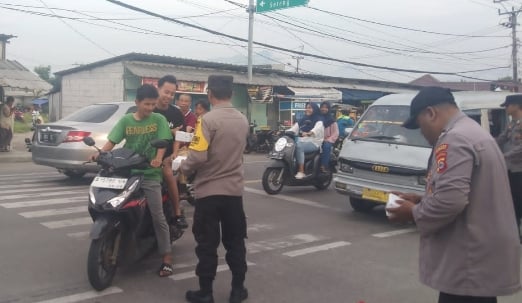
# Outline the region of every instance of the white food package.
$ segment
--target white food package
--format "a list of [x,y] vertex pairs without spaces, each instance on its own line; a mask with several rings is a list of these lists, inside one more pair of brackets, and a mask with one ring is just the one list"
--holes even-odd
[[175,140],[181,142],[191,142],[193,138],[194,135],[195,134],[177,130],[175,134]]
[[179,168],[181,164],[181,162],[187,158],[186,156],[177,156],[172,162],[172,169],[173,171],[177,171]]
[[402,200],[399,196],[395,195],[396,194],[389,193],[388,197],[388,201],[386,204],[385,208],[387,217],[392,218],[393,218],[393,214],[389,213],[388,210],[389,209],[400,207],[400,204],[399,204],[395,201]]

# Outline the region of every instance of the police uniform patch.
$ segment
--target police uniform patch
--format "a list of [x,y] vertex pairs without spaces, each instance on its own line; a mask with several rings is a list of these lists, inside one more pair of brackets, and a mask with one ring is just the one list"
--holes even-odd
[[436,168],[436,172],[440,174],[444,172],[447,168],[447,153],[449,146],[448,144],[440,144],[435,150]]

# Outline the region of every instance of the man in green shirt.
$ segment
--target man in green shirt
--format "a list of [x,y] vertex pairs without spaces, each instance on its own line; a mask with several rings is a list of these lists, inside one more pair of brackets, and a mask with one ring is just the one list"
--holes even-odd
[[147,157],[150,162],[150,167],[146,169],[133,171],[133,173],[143,173],[144,180],[141,186],[146,196],[151,215],[158,244],[159,253],[163,256],[163,262],[158,273],[162,277],[168,276],[173,273],[169,228],[163,211],[161,189],[162,171],[160,167],[165,152],[165,148],[156,149],[150,146],[150,140],[157,139],[171,140],[172,136],[167,121],[163,115],[153,112],[158,96],[157,89],[151,85],[146,84],[137,89],[136,104],[137,108],[137,112],[127,114],[120,119],[108,135],[108,142],[103,146],[102,151],[109,151],[113,149],[115,145],[126,139],[124,147],[132,150]]

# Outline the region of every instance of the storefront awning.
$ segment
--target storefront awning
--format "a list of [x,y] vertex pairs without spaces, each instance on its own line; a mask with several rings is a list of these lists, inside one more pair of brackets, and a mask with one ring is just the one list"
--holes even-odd
[[43,104],[48,103],[48,99],[38,98],[40,99],[35,99],[31,101],[32,104],[41,106]]
[[372,102],[381,97],[388,94],[387,92],[371,91],[352,89],[340,88],[336,88],[342,92],[342,103],[349,104],[357,106],[365,102]]
[[287,87],[295,94],[292,96],[285,96],[286,98],[290,98],[295,100],[299,100],[324,101],[337,102],[341,102],[342,98],[342,93],[336,89],[330,88],[313,88],[291,87]]

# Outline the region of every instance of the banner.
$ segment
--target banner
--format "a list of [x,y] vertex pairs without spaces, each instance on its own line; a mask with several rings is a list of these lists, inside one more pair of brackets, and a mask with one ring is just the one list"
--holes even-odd
[[[207,86],[206,82],[186,81],[177,80],[177,93],[183,93],[202,94],[206,94],[206,90]],[[156,87],[158,86],[158,78],[154,78],[144,77],[142,79],[142,85],[145,84],[150,84]]]
[[271,86],[248,86],[248,93],[252,102],[267,103],[272,103],[273,101],[273,87]]

